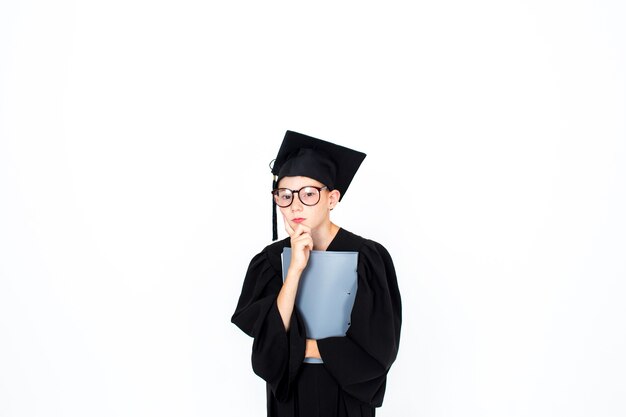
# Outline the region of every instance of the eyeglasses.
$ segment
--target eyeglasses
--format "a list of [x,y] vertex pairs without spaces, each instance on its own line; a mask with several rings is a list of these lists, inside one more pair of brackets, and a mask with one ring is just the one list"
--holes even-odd
[[321,194],[321,190],[329,188],[326,186],[321,187],[307,186],[297,190],[293,190],[286,188],[279,188],[272,191],[274,198],[274,200],[279,207],[284,208],[289,207],[294,201],[293,195],[297,194],[302,204],[309,206],[315,206],[320,200]]

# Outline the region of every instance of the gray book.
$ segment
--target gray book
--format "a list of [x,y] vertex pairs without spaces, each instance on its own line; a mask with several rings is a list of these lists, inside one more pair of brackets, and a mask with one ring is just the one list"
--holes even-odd
[[[328,337],[345,336],[350,324],[350,318],[357,290],[357,272],[358,252],[318,251],[313,250],[310,254],[308,263],[300,279],[296,301],[296,305],[305,325],[307,338],[320,339]],[[291,258],[291,248],[283,248],[282,259],[282,273],[284,282]],[[315,363],[322,362],[308,357],[304,362]]]

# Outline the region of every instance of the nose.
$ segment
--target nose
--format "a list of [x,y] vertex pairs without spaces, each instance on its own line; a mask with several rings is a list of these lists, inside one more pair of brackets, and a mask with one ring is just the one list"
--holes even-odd
[[301,201],[298,193],[294,193],[293,198],[292,204],[290,206],[292,212],[298,211],[302,211],[303,207],[303,205]]

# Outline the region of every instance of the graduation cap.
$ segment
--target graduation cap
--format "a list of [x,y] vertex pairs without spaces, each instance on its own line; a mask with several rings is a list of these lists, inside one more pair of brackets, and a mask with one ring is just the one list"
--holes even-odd
[[[272,189],[276,189],[281,178],[288,176],[303,176],[315,179],[332,190],[337,189],[340,193],[340,201],[344,196],[356,172],[367,154],[326,141],[288,130],[284,138],[271,170],[274,177]],[[273,240],[277,240],[276,204],[272,198]]]

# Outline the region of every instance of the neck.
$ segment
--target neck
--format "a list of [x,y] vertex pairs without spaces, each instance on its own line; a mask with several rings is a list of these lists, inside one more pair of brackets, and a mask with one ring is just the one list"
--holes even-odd
[[320,250],[325,251],[338,232],[339,226],[329,221],[328,224],[311,231],[311,235],[313,240],[314,250]]

